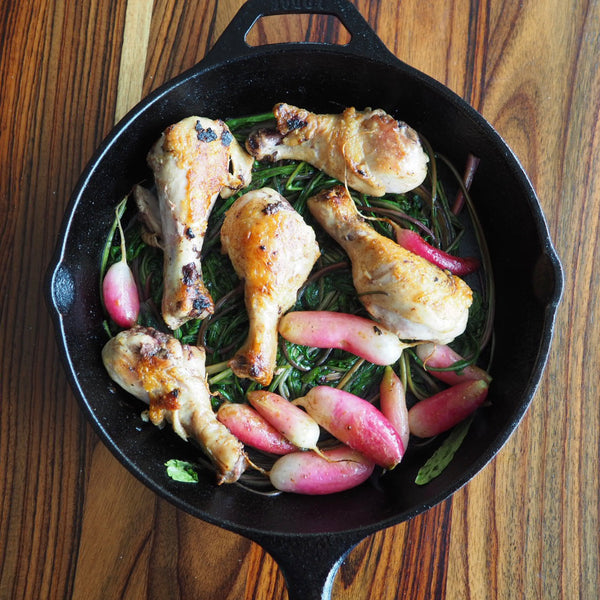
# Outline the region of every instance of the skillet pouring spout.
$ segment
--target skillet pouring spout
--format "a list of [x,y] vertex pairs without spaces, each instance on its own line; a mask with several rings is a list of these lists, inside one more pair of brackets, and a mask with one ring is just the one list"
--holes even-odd
[[[162,498],[195,517],[247,537],[263,546],[281,566],[292,600],[329,600],[337,571],[352,548],[369,535],[412,518],[434,507],[466,484],[497,454],[522,419],[535,393],[547,359],[563,283],[562,271],[535,193],[517,158],[486,120],[449,89],[394,57],[348,0],[314,1],[248,0],[202,62],[151,93],[117,124],[89,162],[72,194],[46,280],[46,299],[54,322],[61,359],[82,410],[104,444],[132,474]],[[491,368],[493,379],[485,412],[476,418],[451,464],[426,486],[414,483],[425,456],[420,450],[406,453],[400,466],[377,481],[331,496],[259,495],[235,485],[217,486],[212,473],[203,473],[195,486],[171,481],[163,465],[174,457],[195,462],[198,454],[193,447],[165,431],[139,424],[140,407],[126,392],[114,388],[101,361],[101,350],[107,340],[99,286],[101,257],[114,217],[115,205],[138,183],[151,177],[144,156],[167,126],[193,114],[222,119],[264,113],[281,101],[322,113],[335,113],[348,106],[363,108],[376,105],[398,119],[405,120],[453,164],[462,165],[470,153],[481,160],[471,191],[490,254],[496,292],[495,349]],[[292,43],[250,47],[244,38],[261,15],[312,12],[336,15],[352,36],[347,45]]]

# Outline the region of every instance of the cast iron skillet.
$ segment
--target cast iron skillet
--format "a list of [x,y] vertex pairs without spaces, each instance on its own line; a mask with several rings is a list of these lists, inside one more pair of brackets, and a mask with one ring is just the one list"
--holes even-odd
[[[562,271],[533,188],[515,156],[487,122],[449,89],[398,60],[390,53],[353,6],[345,0],[251,0],[244,5],[208,55],[198,65],[161,87],[140,103],[115,127],[88,164],[71,198],[47,277],[47,297],[66,371],[82,409],[105,444],[130,471],[156,493],[192,515],[245,536],[264,546],[281,565],[292,600],[328,599],[336,571],[349,550],[369,534],[411,518],[447,498],[483,468],[501,448],[524,415],[540,379],[550,347],[556,310],[562,293]],[[497,291],[496,348],[492,367],[491,406],[481,411],[453,462],[437,479],[420,488],[413,481],[426,456],[415,450],[407,454],[401,466],[381,480],[380,486],[367,484],[350,491],[326,497],[281,496],[272,498],[256,495],[236,486],[217,486],[211,473],[202,474],[199,485],[181,484],[168,479],[163,464],[172,457],[195,460],[197,451],[170,432],[143,425],[138,417],[142,406],[112,385],[99,359],[105,339],[99,295],[99,266],[101,250],[114,215],[114,206],[134,184],[149,175],[145,162],[147,150],[166,126],[192,114],[224,118],[267,111],[280,100],[321,112],[339,112],[344,106],[381,107],[426,135],[434,148],[462,166],[469,151],[482,159],[472,191],[490,249]],[[250,48],[244,38],[259,16],[300,12],[335,14],[352,35],[347,46],[293,43]]]

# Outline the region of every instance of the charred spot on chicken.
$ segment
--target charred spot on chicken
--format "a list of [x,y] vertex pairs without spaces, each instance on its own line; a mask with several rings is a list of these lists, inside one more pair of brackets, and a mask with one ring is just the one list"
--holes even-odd
[[230,131],[225,129],[222,133],[221,137],[221,141],[224,146],[227,147],[233,142],[234,138]]
[[280,210],[282,205],[280,201],[276,201],[278,202],[272,202],[266,205],[262,210],[262,212],[266,215],[272,215],[276,213]]
[[210,127],[206,128],[207,129],[203,128],[199,120],[196,123],[195,128],[197,133],[197,137],[199,141],[205,142],[209,143],[216,140],[218,137],[214,130]]

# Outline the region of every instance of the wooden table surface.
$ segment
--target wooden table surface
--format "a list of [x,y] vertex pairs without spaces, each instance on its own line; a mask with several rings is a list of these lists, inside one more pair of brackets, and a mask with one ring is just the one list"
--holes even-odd
[[[84,165],[116,121],[145,94],[202,59],[241,5],[243,0],[85,0],[4,0],[0,5],[0,260],[1,387],[0,404],[0,599],[276,599],[288,597],[283,578],[275,562],[255,543],[184,514],[146,489],[112,457],[84,419],[63,372],[42,293],[43,277],[71,191]],[[338,573],[333,590],[333,599],[594,599],[599,594],[599,424],[598,370],[600,359],[599,253],[600,173],[600,0],[354,0],[355,5],[388,47],[402,59],[450,87],[485,116],[516,152],[536,188],[567,278],[548,367],[525,419],[495,460],[451,498],[417,518],[368,537],[352,551]],[[330,42],[331,31],[306,17],[277,17],[251,31],[255,43],[309,39]]]

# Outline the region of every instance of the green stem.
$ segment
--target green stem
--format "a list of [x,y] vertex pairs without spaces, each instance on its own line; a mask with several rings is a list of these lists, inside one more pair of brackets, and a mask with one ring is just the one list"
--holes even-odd
[[233,372],[231,368],[226,368],[218,373],[218,374],[208,380],[209,384],[210,385],[214,385],[226,379],[232,375],[233,375]]
[[206,366],[206,375],[213,375],[222,372],[228,368],[228,360],[216,363]]
[[120,220],[125,211],[127,202],[127,195],[117,205],[115,209],[115,218],[112,224],[103,249],[101,260],[100,278],[102,283],[106,269],[108,265],[108,261],[114,237],[117,227],[119,227],[121,232],[121,250],[124,254],[124,236],[121,229]]
[[225,121],[230,130],[240,129],[249,126],[254,125],[257,123],[273,120],[274,118],[273,112],[268,112],[259,114],[236,118],[230,118]]
[[336,386],[338,389],[342,389],[346,387],[351,381],[354,375],[364,363],[366,361],[363,359],[358,359],[354,364],[346,373]]

